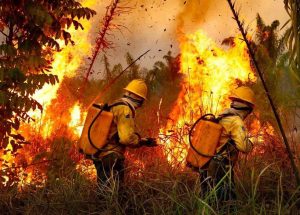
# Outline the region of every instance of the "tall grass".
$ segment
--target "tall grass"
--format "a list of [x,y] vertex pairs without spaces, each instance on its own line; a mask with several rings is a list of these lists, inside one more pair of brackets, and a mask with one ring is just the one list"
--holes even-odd
[[[1,214],[298,214],[300,203],[300,191],[295,186],[293,175],[283,148],[276,137],[266,137],[264,142],[257,144],[251,155],[241,155],[239,161],[235,168],[235,176],[237,196],[237,201],[219,202],[216,197],[216,189],[211,191],[207,196],[201,198],[199,175],[187,168],[181,168],[177,165],[168,163],[165,157],[163,147],[151,148],[129,149],[126,155],[126,167],[125,182],[121,187],[115,180],[106,186],[97,186],[94,171],[90,171],[93,167],[90,162],[83,160],[74,151],[74,142],[65,137],[49,139],[46,145],[51,147],[51,151],[41,148],[36,152],[47,152],[36,156],[36,161],[47,159],[48,162],[29,167],[35,170],[34,178],[31,184],[26,184],[21,187],[15,185],[8,187],[1,187],[0,194],[0,208]],[[155,119],[155,114],[151,114],[144,123],[148,128]],[[152,131],[142,130],[146,133],[157,135],[157,131]],[[41,183],[38,179],[46,176],[46,180]],[[79,161],[82,168],[76,168]]]
[[[0,199],[0,210],[2,214],[230,214],[297,214],[300,201],[299,189],[294,189],[292,173],[280,170],[275,162],[265,166],[252,165],[260,160],[249,160],[246,163],[240,162],[236,169],[236,185],[238,197],[236,201],[230,201],[220,204],[215,197],[215,190],[212,190],[205,198],[201,198],[199,194],[200,190],[200,183],[198,179],[198,174],[187,169],[183,170],[179,170],[171,166],[166,162],[159,161],[153,162],[142,169],[139,174],[135,174],[137,166],[132,163],[127,163],[125,184],[121,185],[115,181],[111,181],[107,186],[98,186],[95,179],[90,179],[73,168],[67,175],[63,174],[55,179],[47,181],[44,186],[29,185],[20,190],[16,189],[1,190]],[[250,165],[254,167],[249,168]],[[63,169],[68,168],[64,166]]]

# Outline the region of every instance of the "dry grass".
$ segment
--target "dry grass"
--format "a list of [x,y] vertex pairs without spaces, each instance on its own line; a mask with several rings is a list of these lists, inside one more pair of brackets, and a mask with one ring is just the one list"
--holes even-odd
[[[162,147],[154,148],[128,149],[126,164],[126,182],[123,187],[118,187],[118,183],[112,182],[110,186],[98,187],[95,180],[86,177],[86,172],[76,170],[76,163],[80,162],[80,157],[74,151],[74,142],[65,137],[49,139],[46,143],[39,139],[35,140],[30,147],[34,149],[32,153],[37,154],[35,162],[48,160],[48,162],[29,167],[35,170],[33,183],[19,188],[15,185],[8,187],[2,186],[0,192],[0,208],[1,214],[230,214],[297,214],[300,206],[300,190],[296,189],[293,174],[282,144],[275,138],[270,136],[266,138],[264,142],[256,146],[254,152],[247,156],[241,156],[238,164],[235,168],[238,200],[221,204],[215,199],[215,191],[212,191],[205,199],[199,196],[200,187],[197,173],[185,168],[181,169],[176,164],[170,164],[166,161]],[[139,115],[137,120],[143,124],[141,132],[144,136],[157,136],[159,128],[166,123],[167,114],[171,105],[166,105],[160,112],[161,119],[159,123],[156,115],[160,98],[157,98],[152,105],[138,111],[150,113]],[[44,174],[48,179],[42,183],[36,183]],[[10,169],[14,176],[18,175],[15,169]],[[51,146],[51,151],[47,150],[47,146]],[[173,101],[163,101],[171,104]],[[18,177],[11,177],[12,181]]]
[[[70,166],[67,174],[62,174],[54,180],[48,180],[44,186],[32,185],[23,187],[22,192],[15,187],[5,190],[1,190],[0,199],[0,210],[5,214],[129,214],[228,214],[230,209],[230,214],[297,214],[299,204],[300,192],[294,188],[293,176],[288,167],[284,170],[275,162],[271,162],[267,165],[264,164],[272,159],[266,154],[262,157],[242,157],[241,161],[236,168],[236,177],[238,200],[221,205],[214,199],[214,190],[204,200],[199,197],[199,187],[198,175],[188,169],[180,170],[169,165],[163,158],[153,160],[152,151],[140,150],[135,153],[136,157],[127,157],[126,182],[121,188],[114,181],[107,187],[97,187],[95,180],[91,180]],[[141,164],[136,164],[132,161],[137,158],[146,164],[141,171]],[[67,166],[63,166],[56,171],[61,172],[69,168]],[[54,171],[50,167],[49,172]]]

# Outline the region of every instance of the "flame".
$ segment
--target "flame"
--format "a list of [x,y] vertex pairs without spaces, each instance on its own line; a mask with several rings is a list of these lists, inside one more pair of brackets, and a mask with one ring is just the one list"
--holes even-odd
[[85,119],[87,112],[83,112],[83,114],[79,104],[77,102],[70,110],[71,120],[69,124],[69,128],[71,128],[76,136],[76,137],[80,137],[81,133],[82,133],[83,125],[83,119]]
[[82,159],[77,163],[76,168],[76,170],[81,173],[83,173],[83,175],[87,178],[91,180],[96,180],[97,173],[93,163],[90,161],[92,160]]
[[[181,68],[180,72],[185,76],[181,86],[181,91],[174,107],[169,116],[172,120],[164,127],[160,129],[160,137],[165,147],[165,154],[168,161],[172,164],[182,164],[186,157],[188,144],[188,131],[192,124],[197,118],[205,113],[212,113],[216,114],[229,105],[228,94],[237,86],[237,82],[243,83],[256,81],[256,78],[251,68],[249,56],[246,51],[246,45],[237,37],[234,39],[233,46],[225,49],[218,46],[201,31],[198,31],[192,34],[188,34],[180,38],[181,59]],[[91,54],[92,50],[90,38],[91,27],[91,22],[87,20],[82,20],[84,31],[76,30],[72,27],[67,30],[71,33],[72,38],[75,42],[76,46],[64,46],[63,41],[59,41],[62,51],[55,54],[54,57],[52,73],[58,76],[60,83],[55,85],[46,85],[34,95],[34,98],[43,105],[44,110],[42,114],[38,112],[32,112],[31,114],[34,118],[39,119],[36,124],[31,124],[29,128],[25,126],[21,128],[25,135],[32,133],[32,129],[38,129],[41,136],[45,141],[57,129],[58,117],[53,117],[56,113],[50,108],[54,99],[57,99],[60,85],[66,77],[75,77],[78,73],[80,66],[84,64],[84,59]],[[77,101],[75,104],[67,104],[65,109],[60,111],[66,112],[61,123],[67,126],[68,132],[72,130],[74,140],[79,138],[83,127],[83,121],[86,115]],[[80,159],[76,167],[77,170],[84,173],[91,178],[95,178],[96,173],[91,162]],[[33,168],[26,169],[21,168],[20,177],[23,185],[29,183],[33,180],[34,176]],[[32,153],[22,150],[22,154],[26,159],[27,163],[32,163]],[[81,5],[90,7],[100,3],[93,0],[84,0]],[[8,153],[5,155],[1,155],[1,158],[11,164],[16,160]],[[145,164],[139,160],[135,160],[134,163],[137,168],[141,170],[145,170]],[[259,121],[252,125],[257,129],[261,126]],[[45,150],[50,150],[50,146],[44,146]],[[273,132],[271,126],[268,132]],[[24,172],[28,175],[22,178]],[[7,148],[9,150],[11,146],[9,144]],[[41,181],[46,181],[43,177]]]
[[267,123],[264,125],[262,125],[260,121],[257,119],[256,119],[251,122],[249,132],[250,130],[250,140],[253,142],[259,143],[263,143],[267,141],[268,136],[275,136],[275,131],[273,126],[268,123]]
[[[80,21],[84,27],[84,30],[76,30],[72,25],[67,31],[72,35],[72,39],[75,43],[74,47],[70,44],[66,46],[62,40],[58,41],[62,50],[62,51],[55,53],[53,62],[52,67],[51,74],[57,75],[60,83],[53,85],[48,84],[34,94],[33,98],[43,105],[43,112],[42,116],[38,111],[31,113],[34,118],[42,118],[40,123],[43,124],[42,128],[42,136],[46,138],[51,135],[54,129],[55,119],[47,119],[48,112],[48,108],[53,100],[57,97],[57,93],[60,85],[66,77],[72,78],[78,75],[78,70],[85,62],[86,57],[91,55],[92,51],[91,32],[92,28],[92,24],[90,20],[80,20]],[[85,0],[80,3],[86,7],[92,7],[100,3],[95,0]],[[76,105],[74,103],[74,108]]]
[[224,49],[215,44],[213,40],[209,38],[200,30],[192,34],[188,34],[180,38],[181,60],[181,67],[180,72],[185,76],[181,86],[181,91],[174,107],[168,117],[171,119],[165,127],[160,130],[160,139],[165,142],[165,153],[168,161],[173,164],[182,164],[186,157],[188,145],[188,131],[194,121],[202,115],[206,113],[218,114],[225,108],[229,106],[230,102],[228,97],[232,89],[236,88],[238,83],[253,82],[257,80],[251,68],[250,62],[245,43],[240,40],[239,37],[234,38],[232,46],[227,49]]
[[[72,25],[69,29],[65,29],[72,35],[72,40],[76,43],[73,47],[70,43],[66,46],[62,40],[57,40],[62,50],[54,54],[52,65],[51,74],[58,75],[59,83],[53,85],[47,84],[40,90],[35,93],[33,97],[35,99],[43,106],[43,112],[36,110],[29,113],[36,121],[29,124],[23,124],[19,130],[20,133],[28,140],[36,138],[38,139],[38,146],[26,146],[18,151],[19,155],[15,158],[12,154],[12,147],[9,143],[4,151],[8,151],[4,154],[0,154],[1,159],[0,164],[2,169],[3,165],[13,169],[15,165],[19,165],[16,173],[20,181],[20,186],[28,184],[34,180],[38,180],[36,171],[33,166],[30,166],[34,160],[34,158],[38,152],[43,151],[48,152],[50,149],[49,142],[47,138],[52,137],[54,132],[59,129],[58,125],[67,126],[67,132],[74,135],[70,137],[78,140],[82,127],[84,118],[86,113],[82,111],[78,103],[72,104],[67,104],[67,102],[59,101],[58,96],[58,91],[60,88],[63,81],[66,77],[71,78],[77,76],[80,67],[85,64],[86,57],[91,55],[92,51],[92,45],[91,36],[92,24],[91,20],[80,20],[80,22],[83,26],[84,30],[78,29],[77,31]],[[82,6],[92,8],[102,3],[102,1],[90,0],[83,0],[81,1]],[[51,109],[55,99],[58,99],[57,103],[62,102],[68,109],[60,108],[63,110],[55,110]],[[40,178],[39,182],[45,181],[44,175]],[[9,178],[5,179],[4,186],[9,180]],[[60,118],[58,114],[60,112],[64,114]],[[26,164],[24,167],[22,163]]]

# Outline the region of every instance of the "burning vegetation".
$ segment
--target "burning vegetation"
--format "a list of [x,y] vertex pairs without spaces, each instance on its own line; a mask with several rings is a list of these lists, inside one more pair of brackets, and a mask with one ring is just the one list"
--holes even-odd
[[171,162],[174,160],[184,164],[187,153],[188,144],[188,134],[192,124],[201,116],[208,113],[218,114],[230,104],[228,97],[231,91],[236,88],[239,84],[251,83],[255,82],[256,78],[252,70],[248,53],[244,43],[239,40],[238,37],[234,39],[233,45],[226,50],[219,47],[201,31],[187,35],[180,39],[181,54],[180,59],[181,65],[180,72],[184,75],[184,79],[181,83],[181,90],[169,116],[173,120],[167,123],[166,128],[162,128],[161,132],[171,138],[165,143],[166,151],[167,160]]
[[[189,132],[194,122],[203,115],[209,113],[217,115],[230,105],[229,96],[232,90],[240,86],[250,86],[257,94],[258,104],[253,115],[246,122],[255,149],[248,155],[241,155],[241,160],[236,167],[238,198],[236,208],[238,213],[277,212],[295,213],[299,204],[299,192],[293,178],[293,170],[281,139],[280,131],[274,118],[270,113],[271,109],[268,104],[247,45],[240,35],[224,39],[222,45],[218,45],[207,33],[200,29],[191,33],[184,33],[179,31],[186,20],[179,17],[178,37],[179,53],[174,57],[170,51],[164,56],[164,61],[156,61],[151,69],[142,69],[129,52],[125,56],[129,69],[110,86],[111,82],[124,70],[121,64],[111,65],[108,56],[104,53],[102,61],[105,73],[101,79],[91,79],[95,63],[104,50],[114,46],[108,37],[123,26],[116,24],[118,16],[124,16],[134,9],[129,3],[121,5],[119,1],[112,1],[107,9],[94,46],[92,26],[90,19],[96,12],[90,9],[103,2],[87,0],[62,2],[42,1],[39,6],[34,5],[35,0],[21,1],[14,5],[12,1],[0,2],[0,32],[6,37],[0,48],[0,106],[1,125],[0,132],[1,145],[0,150],[1,182],[0,209],[12,213],[39,213],[50,207],[51,213],[95,213],[108,210],[108,214],[173,213],[227,213],[231,203],[222,206],[216,201],[208,205],[208,199],[199,198],[199,182],[195,173],[186,167],[186,158],[189,146]],[[96,187],[96,172],[92,163],[79,153],[77,147],[89,106],[101,90],[109,86],[111,90],[101,97],[101,101],[110,102],[122,95],[123,88],[131,79],[144,78],[150,90],[150,95],[146,106],[139,111],[136,120],[141,134],[158,137],[159,146],[152,150],[143,147],[139,149],[128,149],[126,153],[126,186],[119,188],[117,183],[107,187]],[[282,123],[292,144],[290,153],[298,154],[297,137],[293,136],[297,129],[299,105],[299,94],[297,90],[299,74],[294,72],[296,64],[289,68],[288,51],[283,51],[283,39],[279,38],[277,29],[279,22],[268,26],[264,24],[262,18],[257,16],[257,35],[249,40],[259,66],[264,70],[264,77],[278,105],[278,109],[287,121],[293,118],[293,123]],[[290,104],[296,106],[286,105],[282,92],[283,88],[290,83],[286,88],[289,92]],[[11,11],[22,11],[21,20],[9,19]],[[40,24],[39,32],[31,29],[30,21]],[[293,50],[293,60],[297,59]],[[295,158],[296,166],[299,158]]]

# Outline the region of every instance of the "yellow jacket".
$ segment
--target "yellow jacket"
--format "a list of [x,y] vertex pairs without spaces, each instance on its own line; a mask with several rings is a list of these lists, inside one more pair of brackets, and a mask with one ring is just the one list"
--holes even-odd
[[[248,138],[248,133],[246,129],[243,121],[240,116],[236,115],[232,115],[234,116],[228,116],[221,119],[219,123],[223,126],[223,130],[221,134],[219,145],[217,149],[217,153],[219,153],[224,145],[225,144],[231,139],[234,143],[237,150],[246,153],[250,152],[252,149],[252,144],[250,140]],[[225,151],[221,153],[224,156],[228,156],[228,154],[225,149]]]
[[135,133],[135,129],[134,114],[132,110],[128,105],[124,104],[120,104],[112,107],[110,111],[112,112],[114,117],[113,122],[110,129],[107,145],[102,149],[104,151],[100,153],[100,158],[105,156],[113,152],[114,152],[118,153],[122,158],[124,155],[126,145],[127,146],[131,146],[133,147],[138,145],[139,143],[140,137]]

